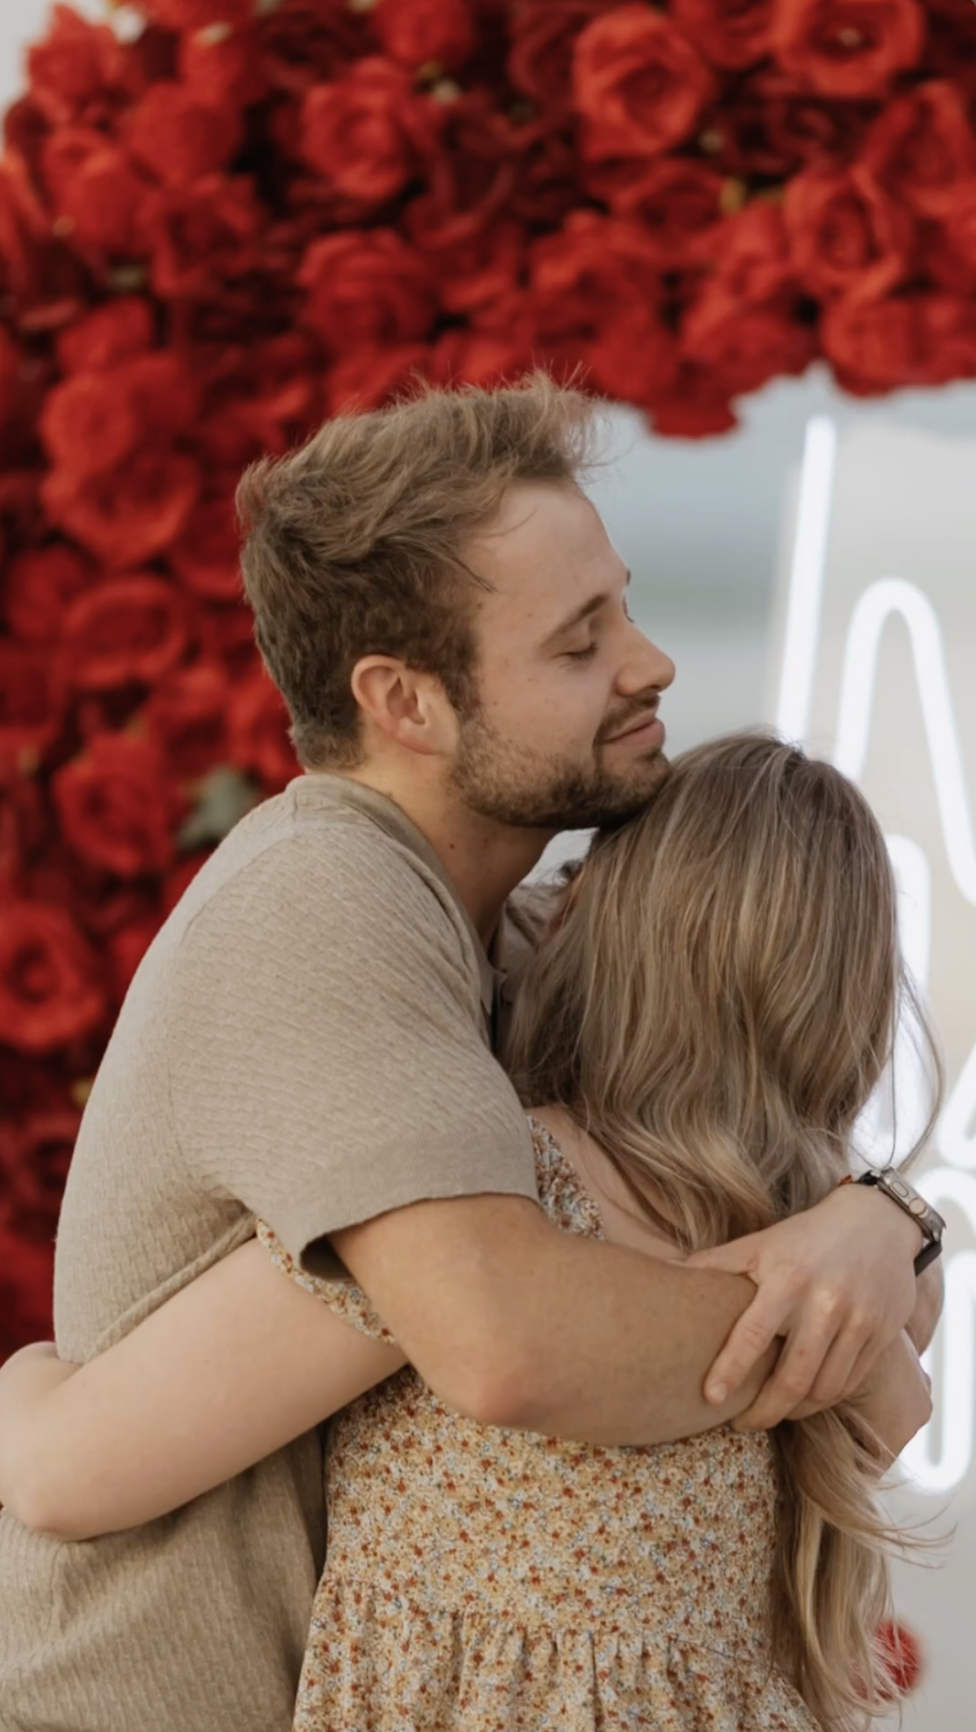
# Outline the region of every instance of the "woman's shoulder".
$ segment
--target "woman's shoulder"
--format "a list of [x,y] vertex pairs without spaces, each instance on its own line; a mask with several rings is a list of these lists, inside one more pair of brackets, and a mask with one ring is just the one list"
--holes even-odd
[[598,1206],[586,1190],[575,1167],[562,1150],[553,1132],[534,1113],[529,1113],[528,1118],[531,1131],[538,1193],[541,1204],[553,1222],[564,1230],[591,1237],[605,1238],[604,1224]]

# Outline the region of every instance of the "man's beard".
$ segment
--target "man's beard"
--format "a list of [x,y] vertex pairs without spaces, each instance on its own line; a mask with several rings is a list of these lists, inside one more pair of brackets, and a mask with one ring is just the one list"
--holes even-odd
[[611,772],[600,762],[597,747],[592,766],[587,769],[550,756],[544,757],[495,734],[478,709],[463,718],[458,752],[451,773],[452,783],[469,810],[506,826],[554,831],[613,826],[639,814],[668,775],[671,765],[659,749],[633,759],[624,771]]

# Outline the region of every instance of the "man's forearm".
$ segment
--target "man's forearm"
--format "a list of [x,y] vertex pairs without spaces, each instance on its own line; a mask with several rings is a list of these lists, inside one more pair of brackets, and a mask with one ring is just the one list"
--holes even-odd
[[484,1423],[515,1426],[579,1441],[606,1444],[650,1444],[693,1435],[733,1418],[750,1404],[771,1370],[774,1354],[765,1354],[748,1381],[723,1408],[705,1402],[702,1391],[704,1376],[732,1327],[754,1296],[754,1285],[744,1277],[695,1270],[557,1230],[531,1203],[507,1196],[419,1204],[334,1236],[334,1244],[425,1380],[446,1401]]

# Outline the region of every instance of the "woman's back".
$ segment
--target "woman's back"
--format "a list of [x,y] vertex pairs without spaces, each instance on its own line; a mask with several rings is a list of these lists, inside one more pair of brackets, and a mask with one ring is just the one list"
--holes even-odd
[[[352,1404],[332,1423],[328,1455],[329,1546],[299,1696],[295,1732],[448,1732],[508,1732],[653,1726],[669,1732],[806,1731],[815,1724],[793,1688],[772,1670],[769,1635],[778,1494],[773,1443],[766,1433],[749,1434],[722,1427],[695,1439],[651,1448],[602,1448],[480,1426],[447,1409],[409,1368]],[[544,1126],[533,1124],[540,1198],[556,1223],[568,1231],[605,1237],[599,1210]],[[363,1325],[382,1329],[357,1289],[336,1289],[335,1302]]]

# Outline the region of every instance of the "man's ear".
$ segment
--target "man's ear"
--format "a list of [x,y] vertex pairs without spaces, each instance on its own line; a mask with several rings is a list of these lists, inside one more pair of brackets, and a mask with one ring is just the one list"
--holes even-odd
[[396,657],[374,655],[361,658],[354,667],[351,678],[351,689],[367,728],[407,750],[426,755],[435,755],[452,750],[456,739],[456,726],[453,711],[440,683],[433,675],[411,668]]

